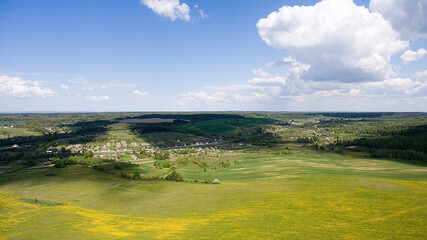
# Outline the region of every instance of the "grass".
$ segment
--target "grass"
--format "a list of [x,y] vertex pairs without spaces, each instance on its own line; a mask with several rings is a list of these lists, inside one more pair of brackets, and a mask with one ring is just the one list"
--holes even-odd
[[224,118],[226,119],[214,119],[202,121],[198,121],[190,124],[186,124],[180,125],[177,128],[181,130],[188,131],[200,131],[205,133],[212,134],[220,135],[230,133],[236,130],[240,127],[250,127],[259,126],[275,122],[274,120],[262,118],[254,118],[234,119],[230,119]]
[[[237,162],[229,168],[208,171],[189,169],[180,169],[186,178],[200,180],[218,178],[222,183],[218,185],[189,182],[181,183],[166,181],[135,181],[118,178],[102,172],[78,166],[69,166],[64,169],[43,169],[32,173],[7,176],[0,176],[0,239],[212,239],[422,239],[426,236],[427,206],[427,169],[425,164],[384,160],[348,158],[342,156],[296,155],[277,156],[265,154],[227,154],[223,157]],[[34,199],[39,202],[52,204],[35,204]],[[50,173],[58,174],[53,176],[45,176]],[[148,164],[142,168],[151,168]]]
[[32,136],[43,135],[39,132],[32,131],[27,128],[21,128],[15,127],[13,128],[1,128],[0,131],[0,137],[3,136],[13,137],[20,136]]
[[22,121],[20,120],[16,121],[0,120],[0,126],[7,125],[22,124],[26,124],[26,121]]
[[[188,169],[179,169],[179,172],[183,173],[186,178],[195,180],[218,179],[232,182],[251,181],[275,179],[286,178],[305,177],[309,175],[324,175],[331,176],[338,175],[349,176],[349,175],[391,179],[414,180],[425,180],[427,174],[426,163],[421,167],[412,165],[407,162],[402,162],[386,160],[368,159],[356,159],[344,157],[319,156],[302,154],[275,156],[264,154],[248,154],[232,166],[227,168],[220,169],[213,171],[208,171]],[[236,162],[236,156],[225,156],[223,160],[230,159]]]

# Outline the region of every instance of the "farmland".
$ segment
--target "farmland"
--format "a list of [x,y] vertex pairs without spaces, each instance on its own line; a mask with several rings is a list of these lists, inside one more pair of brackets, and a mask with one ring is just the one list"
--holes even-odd
[[[348,118],[303,114],[258,113],[197,115],[177,113],[173,119],[168,113],[158,118],[183,120],[180,122],[147,122],[138,120],[122,121],[125,116],[93,114],[85,117],[90,119],[49,126],[54,131],[66,133],[45,133],[39,137],[18,137],[3,139],[2,164],[0,179],[0,239],[249,239],[422,239],[426,235],[427,207],[427,164],[422,154],[424,142],[413,147],[375,149],[354,143],[387,138],[389,146],[395,146],[393,138],[404,138],[411,142],[426,136],[422,134],[407,134],[408,129],[417,128],[426,124],[426,116],[422,114]],[[159,116],[151,114],[141,117],[130,113],[130,118],[151,119]],[[30,119],[13,116],[6,116],[32,124]],[[220,184],[212,184],[216,178]]]

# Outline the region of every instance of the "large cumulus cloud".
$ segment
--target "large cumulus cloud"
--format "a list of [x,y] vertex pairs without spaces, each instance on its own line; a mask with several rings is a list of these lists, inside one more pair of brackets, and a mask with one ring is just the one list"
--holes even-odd
[[265,18],[259,20],[257,26],[260,37],[269,45],[276,48],[288,50],[291,56],[302,62],[311,66],[305,77],[321,81],[361,82],[372,81],[380,81],[394,75],[393,67],[390,63],[391,55],[406,48],[409,43],[399,39],[399,35],[392,27],[390,23],[384,19],[380,13],[370,11],[365,7],[355,5],[352,0],[324,0],[312,6],[285,6],[272,13]]
[[401,38],[406,39],[417,39],[421,37],[427,38],[427,0],[371,0],[369,7],[372,11],[377,11],[381,13],[386,20],[390,21],[394,29],[400,33]]

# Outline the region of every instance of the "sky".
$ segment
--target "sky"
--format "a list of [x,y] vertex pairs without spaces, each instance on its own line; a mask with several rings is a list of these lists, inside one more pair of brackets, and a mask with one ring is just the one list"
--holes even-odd
[[427,112],[427,16],[427,0],[223,0],[0,0],[0,112],[177,111],[366,111]]

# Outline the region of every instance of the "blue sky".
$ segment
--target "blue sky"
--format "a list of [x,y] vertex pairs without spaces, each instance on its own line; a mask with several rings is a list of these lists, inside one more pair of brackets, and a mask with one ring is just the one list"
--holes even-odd
[[[63,1],[0,0],[0,111],[188,111],[231,110],[317,111],[427,111],[427,53],[427,13],[421,10],[427,9],[426,0],[358,1],[347,0],[297,1],[271,0],[267,1],[161,0],[121,0]],[[407,13],[403,19],[392,9],[403,9]]]

